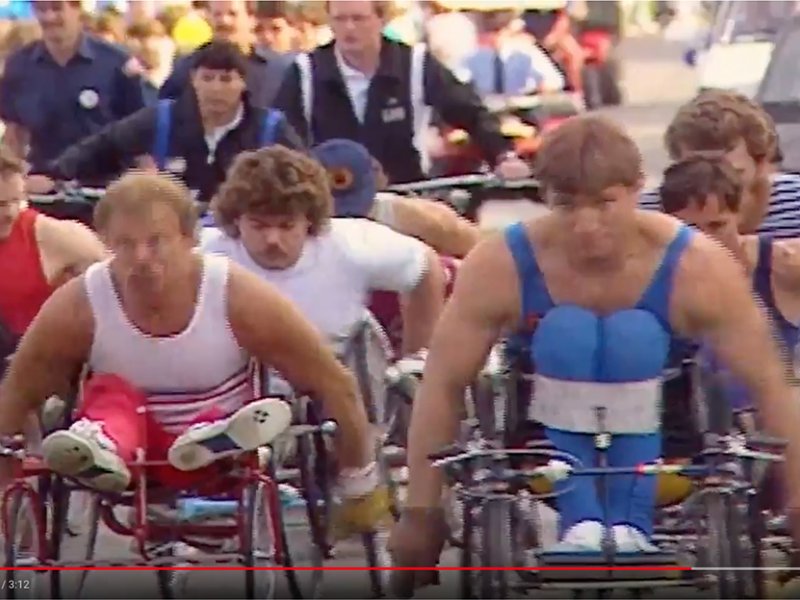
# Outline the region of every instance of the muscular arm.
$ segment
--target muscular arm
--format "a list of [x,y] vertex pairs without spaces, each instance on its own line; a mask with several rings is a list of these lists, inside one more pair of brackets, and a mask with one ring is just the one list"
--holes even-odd
[[403,355],[408,355],[429,346],[430,338],[443,307],[444,301],[446,276],[438,256],[432,249],[426,250],[427,269],[417,285],[412,290],[401,297],[401,308],[403,312]]
[[82,280],[74,279],[50,296],[20,342],[0,387],[0,435],[10,435],[22,432],[27,417],[39,409],[43,402],[52,395],[67,393],[80,372],[89,355],[93,334],[93,322],[84,289]]
[[800,292],[800,240],[773,241],[773,271],[775,278],[780,285],[786,289],[795,292]]
[[[759,412],[768,434],[788,440],[785,465],[786,489],[790,491],[789,507],[800,511],[800,405],[793,396],[793,392],[786,379],[780,356],[765,315],[754,301],[750,287],[738,265],[726,250],[703,236],[696,235],[678,270],[673,300],[673,308],[679,330],[689,337],[706,339],[723,362],[751,390],[757,401]],[[793,527],[795,539],[800,541],[800,521],[796,518]]]
[[[482,243],[473,251],[461,266],[452,297],[445,308],[434,332],[421,388],[414,402],[409,433],[409,481],[407,507],[434,507],[439,504],[442,490],[442,477],[431,465],[427,455],[453,442],[457,432],[466,387],[474,380],[504,327],[518,319],[517,278],[512,260],[500,236]],[[488,280],[494,282],[490,288],[485,285]]]
[[37,218],[36,227],[36,233],[40,248],[44,269],[49,282],[58,287],[83,272],[92,264],[103,260],[108,257],[107,250],[95,233],[79,222],[60,220],[41,215]]
[[418,198],[409,198],[392,194],[378,194],[373,211],[373,218],[400,233],[420,239],[441,254],[462,258],[477,244],[480,238],[480,232],[476,226],[456,213],[451,207],[439,202]]
[[326,413],[338,423],[340,433],[337,437],[340,459],[344,467],[363,467],[366,463],[368,421],[363,404],[359,401],[354,378],[339,362],[322,337],[295,307],[269,284],[231,263],[229,286],[229,319],[234,334],[241,345],[257,360],[278,370],[298,392],[307,393],[322,402]]

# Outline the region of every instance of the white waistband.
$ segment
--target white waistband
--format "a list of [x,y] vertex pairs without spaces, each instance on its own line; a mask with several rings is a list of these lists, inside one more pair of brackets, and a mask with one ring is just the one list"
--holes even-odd
[[596,433],[599,426],[597,409],[603,407],[605,411],[603,430],[610,433],[625,434],[651,433],[660,430],[661,414],[661,379],[657,378],[638,382],[612,383],[584,382],[558,380],[536,374],[534,378],[533,399],[530,405],[529,417],[547,426],[562,430],[583,433]]

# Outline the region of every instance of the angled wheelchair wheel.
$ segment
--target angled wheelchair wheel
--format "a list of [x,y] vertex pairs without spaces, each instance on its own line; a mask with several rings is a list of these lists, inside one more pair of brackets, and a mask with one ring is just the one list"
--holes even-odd
[[272,493],[277,493],[277,490],[268,490],[264,484],[252,484],[245,489],[243,499],[244,510],[242,540],[241,544],[245,570],[245,599],[266,599],[274,597],[276,582],[276,571],[262,568],[275,566],[274,551],[276,537],[285,541],[285,530],[281,523],[272,522],[275,514],[270,507]]
[[[82,558],[88,563],[94,559],[95,555],[101,518],[100,514],[101,502],[100,496],[92,494],[89,498],[89,504],[87,512],[86,529],[86,538]],[[79,573],[78,585],[75,597],[81,598],[89,571],[82,569]],[[70,516],[67,512],[67,522]],[[158,571],[159,574],[163,572]]]
[[[743,508],[736,503],[734,495],[714,491],[706,492],[702,505],[706,521],[702,566],[710,570],[713,577],[714,598],[747,598],[755,589],[753,574],[753,561],[747,559],[750,554],[747,541],[747,531],[743,524],[742,514]],[[754,548],[757,553],[761,548]]]
[[5,581],[4,585],[6,597],[10,599],[39,597],[42,573],[29,570],[39,564],[39,558],[45,555],[44,549],[40,545],[40,541],[44,538],[43,523],[37,494],[29,487],[20,487],[11,492],[6,505],[5,526]]
[[[332,556],[332,550],[328,540],[328,530],[330,503],[330,495],[326,462],[327,456],[325,441],[320,434],[298,437],[296,456],[299,470],[305,517],[301,527],[296,527],[297,523],[287,521],[286,509],[282,509],[280,530],[283,552],[283,566],[291,568],[285,572],[290,593],[293,598],[301,599],[320,598],[322,593],[323,573],[321,569],[324,559]],[[314,570],[302,571],[290,570],[294,566],[310,567]]]

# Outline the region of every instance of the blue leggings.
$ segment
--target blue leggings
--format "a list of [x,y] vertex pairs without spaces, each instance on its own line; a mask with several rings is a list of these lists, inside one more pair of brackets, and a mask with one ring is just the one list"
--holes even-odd
[[[648,536],[652,535],[657,486],[657,476],[630,475],[608,475],[605,480],[606,501],[599,497],[598,476],[584,476],[572,477],[555,485],[555,491],[568,490],[557,497],[556,502],[560,517],[560,537],[568,529],[580,521],[594,520],[611,525],[632,525]],[[649,434],[626,434],[614,435],[607,453],[607,465],[613,467],[630,467],[659,460],[661,453],[661,433]],[[595,447],[593,434],[574,433],[545,427],[546,436],[558,450],[571,454],[580,461],[583,467],[595,467],[597,463],[597,451]]]

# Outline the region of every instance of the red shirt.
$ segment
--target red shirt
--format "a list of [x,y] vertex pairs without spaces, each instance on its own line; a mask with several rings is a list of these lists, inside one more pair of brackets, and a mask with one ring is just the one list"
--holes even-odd
[[35,231],[35,224],[39,213],[32,209],[26,209],[20,213],[13,226],[10,236],[6,239],[0,241],[0,320],[15,334],[21,336],[26,330],[54,289],[47,281],[44,272]]

